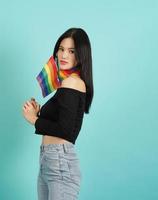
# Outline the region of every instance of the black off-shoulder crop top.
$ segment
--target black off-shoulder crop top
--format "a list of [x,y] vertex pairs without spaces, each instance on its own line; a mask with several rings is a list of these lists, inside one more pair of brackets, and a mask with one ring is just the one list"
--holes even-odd
[[35,122],[35,134],[54,136],[59,137],[65,139],[74,144],[80,131],[82,125],[85,108],[86,93],[73,88],[63,87],[61,87],[57,89],[55,94],[42,106],[40,110],[40,114],[38,114],[38,118]]

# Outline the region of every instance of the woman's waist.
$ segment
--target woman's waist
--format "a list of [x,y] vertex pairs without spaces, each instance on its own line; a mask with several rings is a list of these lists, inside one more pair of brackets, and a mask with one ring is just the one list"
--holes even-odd
[[43,135],[42,140],[42,144],[57,144],[70,143],[69,141],[62,138],[61,138],[54,136]]

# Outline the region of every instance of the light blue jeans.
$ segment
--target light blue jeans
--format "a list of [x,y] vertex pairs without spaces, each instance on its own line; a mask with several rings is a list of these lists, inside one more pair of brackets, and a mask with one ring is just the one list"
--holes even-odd
[[38,200],[77,200],[79,195],[81,178],[80,164],[75,149],[74,144],[70,143],[58,144],[41,144],[40,149],[40,156],[39,163],[40,165],[37,183]]

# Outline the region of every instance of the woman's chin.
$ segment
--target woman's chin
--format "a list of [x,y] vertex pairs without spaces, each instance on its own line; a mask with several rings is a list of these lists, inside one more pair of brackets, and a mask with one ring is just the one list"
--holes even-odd
[[72,67],[64,65],[60,65],[60,69],[63,70],[67,70],[72,68]]

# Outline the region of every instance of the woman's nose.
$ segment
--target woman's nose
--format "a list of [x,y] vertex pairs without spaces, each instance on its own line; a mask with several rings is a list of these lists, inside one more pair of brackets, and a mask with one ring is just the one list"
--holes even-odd
[[65,50],[62,55],[62,58],[67,58],[68,56],[68,54]]

